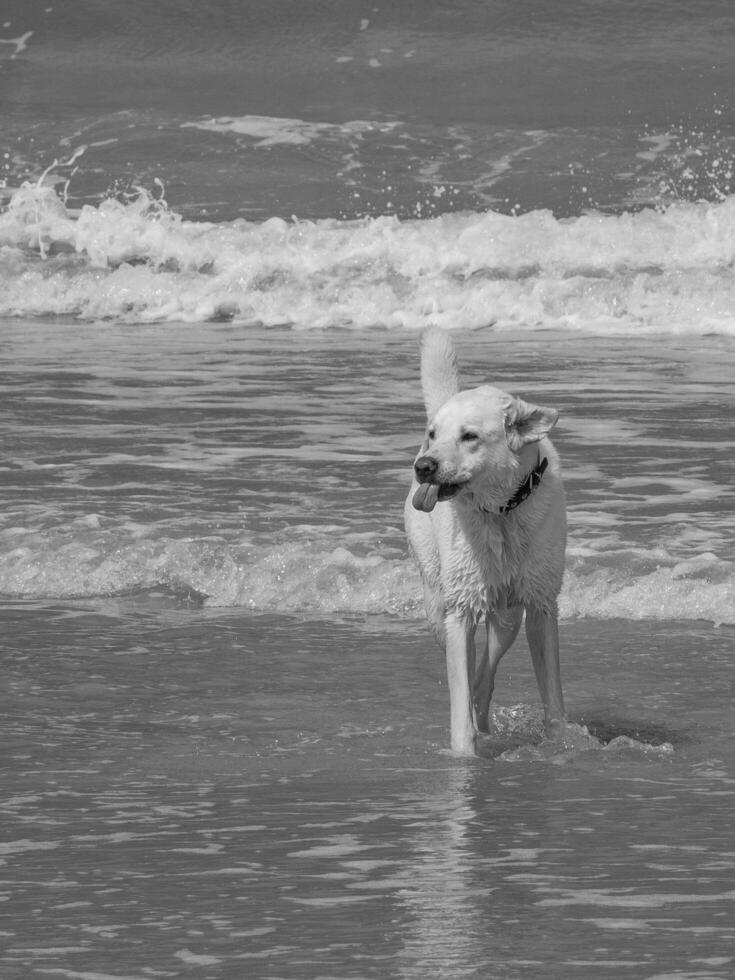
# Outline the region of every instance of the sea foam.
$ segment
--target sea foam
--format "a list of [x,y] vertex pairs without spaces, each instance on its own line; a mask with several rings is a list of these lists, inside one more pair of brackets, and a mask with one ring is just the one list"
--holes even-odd
[[[416,568],[404,551],[358,541],[335,545],[334,529],[311,534],[288,533],[271,542],[235,541],[218,538],[174,538],[152,527],[148,532],[111,522],[79,521],[61,531],[34,532],[15,527],[0,533],[0,595],[28,598],[77,598],[144,593],[163,589],[179,598],[217,607],[239,607],[257,612],[323,615],[386,615],[401,618],[423,617],[421,586]],[[642,565],[635,550],[620,549],[603,563],[585,559],[583,542],[571,541],[560,603],[561,618],[657,620],[704,620],[719,624],[735,624],[735,565],[708,552],[683,561],[659,552],[655,564]]]
[[735,197],[719,203],[685,204],[616,215],[593,213],[563,220],[544,210],[513,216],[490,211],[455,213],[422,220],[376,219],[303,221],[272,218],[261,223],[239,220],[216,223],[188,221],[142,190],[131,200],[108,199],[72,213],[51,187],[26,184],[13,195],[0,218],[0,316],[59,316],[128,322],[233,320],[239,323],[270,326],[417,329],[432,324],[450,329],[496,325],[497,329],[529,330],[551,328],[623,335],[648,333],[735,334],[735,283],[730,272],[735,258]]

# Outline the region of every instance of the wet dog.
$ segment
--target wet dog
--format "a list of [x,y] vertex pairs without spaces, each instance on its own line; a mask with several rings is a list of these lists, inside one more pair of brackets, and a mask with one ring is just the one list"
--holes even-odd
[[[466,755],[475,754],[477,733],[488,731],[489,708],[498,664],[517,636],[525,610],[526,632],[548,728],[564,721],[564,708],[559,665],[557,599],[562,583],[566,537],[565,503],[558,456],[547,435],[559,418],[556,410],[531,405],[489,384],[461,392],[454,344],[447,333],[433,328],[422,337],[421,380],[428,421],[424,440],[414,463],[414,478],[405,508],[405,524],[411,551],[421,571],[427,617],[440,645],[445,646],[449,687],[452,751]],[[481,652],[475,649],[475,631],[483,621],[487,635]]]

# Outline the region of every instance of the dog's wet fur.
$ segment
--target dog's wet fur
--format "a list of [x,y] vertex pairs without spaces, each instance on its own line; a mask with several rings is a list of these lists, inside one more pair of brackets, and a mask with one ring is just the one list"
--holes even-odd
[[[558,417],[556,410],[529,404],[490,384],[461,391],[454,345],[448,333],[432,328],[422,336],[421,379],[428,420],[425,437],[414,463],[414,478],[405,508],[405,524],[411,550],[421,571],[427,617],[439,642],[445,647],[449,682],[452,750],[463,755],[475,755],[478,732],[486,732],[497,664],[516,638],[525,611],[526,631],[548,729],[564,722],[564,707],[559,668],[557,599],[562,583],[566,537],[565,503],[558,456],[548,436]],[[546,459],[543,476],[519,505],[507,510],[522,483]],[[475,651],[475,631],[483,621],[488,635],[482,649]]]

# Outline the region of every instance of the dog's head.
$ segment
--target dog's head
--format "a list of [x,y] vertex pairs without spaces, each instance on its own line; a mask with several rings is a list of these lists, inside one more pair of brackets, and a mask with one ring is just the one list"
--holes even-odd
[[414,463],[414,472],[419,485],[413,496],[413,505],[417,510],[431,511],[437,502],[450,499],[462,493],[470,493],[480,506],[494,507],[503,503],[518,480],[524,447],[537,442],[547,435],[559,417],[555,410],[529,404],[497,388],[488,385],[461,392],[443,403],[429,423],[424,441]]

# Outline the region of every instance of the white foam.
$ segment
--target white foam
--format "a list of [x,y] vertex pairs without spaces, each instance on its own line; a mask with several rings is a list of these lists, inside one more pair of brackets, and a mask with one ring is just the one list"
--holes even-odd
[[326,136],[355,136],[368,132],[387,132],[399,125],[397,122],[372,122],[359,120],[349,121],[341,124],[257,115],[245,115],[237,117],[208,117],[192,122],[182,124],[182,128],[192,128],[210,132],[248,137],[255,141],[255,147],[265,147],[277,145],[306,145]]
[[10,55],[11,60],[17,58],[18,55],[25,51],[28,45],[28,42],[34,32],[32,31],[28,31],[17,37],[13,38],[0,38],[0,44],[4,44],[11,45],[14,49]]
[[514,217],[491,212],[452,214],[430,219],[401,221],[386,217],[356,221],[285,221],[275,217],[260,224],[239,220],[214,224],[187,221],[145,193],[126,203],[110,200],[71,214],[50,187],[23,185],[0,216],[0,315],[44,316],[59,315],[134,322],[233,319],[246,324],[291,325],[303,329],[333,327],[415,329],[434,323],[450,329],[495,324],[497,329],[562,329],[610,334],[702,334],[714,332],[735,335],[735,283],[730,270],[735,258],[735,197],[718,204],[677,204],[666,210],[614,215],[592,214],[561,221],[545,210]]
[[318,138],[322,133],[329,130],[330,125],[296,119],[275,118],[255,115],[247,115],[239,117],[227,117],[207,118],[194,122],[182,124],[182,128],[193,128],[216,133],[228,133],[247,136],[253,138],[258,146],[269,146],[281,144],[289,144],[298,145],[307,144]]
[[675,140],[673,134],[668,132],[654,133],[641,137],[641,142],[649,144],[650,149],[636,153],[637,157],[648,162],[653,162],[668,152]]
[[598,561],[585,562],[568,562],[560,604],[561,615],[566,618],[578,617],[601,618],[707,620],[719,625],[735,623],[735,565],[708,552],[687,560],[676,562],[670,557],[649,571],[633,554],[622,550],[611,564],[609,553],[606,561],[599,562],[604,553],[598,553]]
[[[67,530],[36,532],[18,528],[0,533],[0,594],[35,598],[122,595],[165,588],[182,597],[201,597],[210,606],[249,608],[253,611],[322,614],[374,614],[413,618],[423,617],[421,584],[414,564],[404,552],[333,528],[292,528],[274,541],[255,543],[247,534],[239,542],[224,538],[174,538],[156,526],[146,529],[108,522],[100,524],[77,522]],[[570,544],[560,606],[562,618],[707,620],[717,624],[735,624],[735,564],[711,551],[685,555],[658,545],[655,550],[625,545],[616,533],[582,538],[578,531]],[[345,543],[334,547],[335,535]]]

